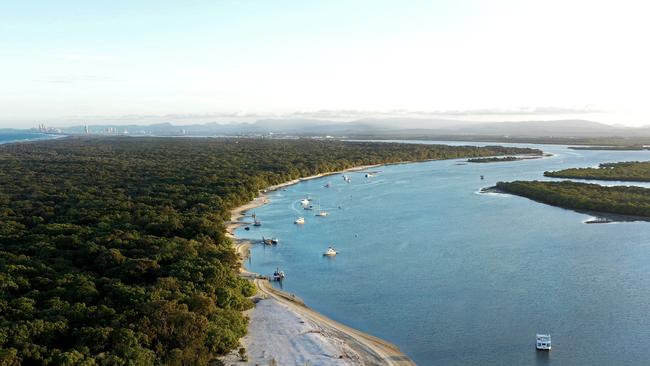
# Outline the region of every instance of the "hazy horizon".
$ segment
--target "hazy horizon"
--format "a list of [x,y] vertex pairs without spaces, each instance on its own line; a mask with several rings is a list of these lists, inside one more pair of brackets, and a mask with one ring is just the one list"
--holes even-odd
[[646,127],[650,124],[631,124],[603,121],[600,117],[608,114],[598,111],[588,113],[570,112],[560,113],[549,109],[547,112],[498,111],[460,111],[432,113],[399,111],[395,112],[347,111],[331,111],[299,112],[284,114],[238,113],[177,114],[159,115],[85,116],[72,116],[59,118],[0,121],[0,128],[9,128],[24,129],[37,128],[40,124],[54,128],[65,128],[79,126],[91,126],[106,125],[125,126],[130,125],[147,126],[168,123],[176,126],[199,125],[215,123],[222,125],[232,125],[244,123],[254,123],[267,120],[284,121],[297,125],[307,120],[337,123],[348,123],[367,120],[375,120],[379,121],[397,119],[411,123],[395,125],[395,128],[430,128],[434,129],[440,125],[436,122],[448,121],[452,124],[456,122],[458,127],[471,124],[492,123],[517,123],[551,121],[566,121],[583,120],[617,127]]

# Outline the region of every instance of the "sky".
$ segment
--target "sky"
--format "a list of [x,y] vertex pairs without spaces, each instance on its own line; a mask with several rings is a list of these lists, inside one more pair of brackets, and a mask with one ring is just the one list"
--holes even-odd
[[407,113],[457,117],[474,120],[521,120],[563,118],[585,118],[611,124],[650,125],[647,96],[650,83],[649,6],[646,1],[554,0],[456,0],[450,1],[326,0],[151,1],[95,0],[0,0],[0,127],[31,127],[40,122],[61,123],[136,120],[141,116],[174,120],[175,116],[201,116],[226,121],[232,116],[282,116],[323,112],[344,115]]

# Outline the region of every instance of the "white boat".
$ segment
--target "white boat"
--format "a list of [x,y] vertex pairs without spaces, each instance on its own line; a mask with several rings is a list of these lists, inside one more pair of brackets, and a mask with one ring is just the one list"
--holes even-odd
[[300,202],[303,206],[307,206],[311,203],[310,202],[309,198],[305,198],[300,201]]
[[305,223],[305,219],[302,217],[298,217],[294,222],[294,224],[303,224]]
[[337,255],[337,253],[331,246],[322,254],[325,256],[333,256]]
[[536,348],[537,350],[541,350],[550,351],[551,349],[551,335],[549,334],[536,334]]

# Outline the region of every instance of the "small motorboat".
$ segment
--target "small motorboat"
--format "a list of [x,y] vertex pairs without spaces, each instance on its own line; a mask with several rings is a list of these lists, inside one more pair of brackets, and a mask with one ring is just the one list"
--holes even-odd
[[307,206],[303,206],[303,209],[306,210],[313,210],[313,206],[311,205]]
[[246,226],[244,229],[244,230],[249,231],[250,229],[250,227]]
[[480,177],[481,180],[484,180],[484,176],[482,174]]
[[551,349],[551,335],[549,334],[536,334],[536,349],[539,350],[546,351],[550,351]]
[[331,185],[329,182],[325,184],[324,187],[326,188],[330,188],[331,186]]
[[310,200],[309,198],[305,198],[300,201],[300,203],[304,206],[308,206],[310,204]]
[[333,256],[337,255],[337,251],[336,251],[330,246],[323,254],[323,256]]
[[305,222],[305,221],[304,217],[298,217],[294,222],[294,224],[304,224]]

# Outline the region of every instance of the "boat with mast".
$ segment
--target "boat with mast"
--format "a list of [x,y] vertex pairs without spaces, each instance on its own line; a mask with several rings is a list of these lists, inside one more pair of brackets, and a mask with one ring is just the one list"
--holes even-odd
[[335,256],[337,255],[337,251],[332,247],[330,246],[323,254],[323,256]]
[[315,216],[322,217],[326,217],[328,214],[328,212],[323,210],[322,209],[319,201],[318,207],[318,211],[315,215]]
[[262,237],[262,244],[269,245],[276,245],[279,243],[279,239],[275,238],[268,238]]
[[254,213],[251,215],[254,221],[253,226],[257,226],[257,227],[261,226],[261,221],[260,221],[255,213]]
[[279,270],[279,268],[276,268],[276,270],[273,275],[273,279],[276,281],[281,281],[285,278],[285,274],[284,271]]

